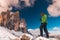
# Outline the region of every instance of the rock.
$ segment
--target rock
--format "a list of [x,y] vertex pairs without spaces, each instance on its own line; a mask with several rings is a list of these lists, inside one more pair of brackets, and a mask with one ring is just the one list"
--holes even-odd
[[10,40],[19,40],[19,38],[11,39],[10,37]]
[[32,40],[33,38],[33,36],[25,33],[24,33],[20,36],[20,40]]
[[9,40],[9,38],[12,39],[18,38],[16,36],[11,33],[10,33],[8,29],[3,27],[0,27],[0,40]]
[[39,37],[34,40],[50,40],[48,39],[43,37]]

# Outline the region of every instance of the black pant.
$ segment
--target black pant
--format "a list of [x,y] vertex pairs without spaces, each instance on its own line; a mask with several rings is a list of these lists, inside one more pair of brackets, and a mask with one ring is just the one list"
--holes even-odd
[[46,37],[49,38],[48,31],[46,25],[47,27],[47,23],[42,23],[40,27],[40,35],[43,36],[43,28],[45,33],[46,33]]

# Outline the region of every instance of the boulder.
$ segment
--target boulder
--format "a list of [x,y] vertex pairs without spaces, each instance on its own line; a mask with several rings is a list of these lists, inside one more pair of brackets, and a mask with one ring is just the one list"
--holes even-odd
[[24,33],[20,36],[20,40],[32,40],[33,38],[33,36],[25,33]]

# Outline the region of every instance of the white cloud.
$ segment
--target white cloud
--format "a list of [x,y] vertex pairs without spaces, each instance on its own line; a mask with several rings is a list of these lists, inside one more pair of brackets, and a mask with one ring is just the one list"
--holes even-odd
[[33,29],[28,29],[28,31],[33,31]]
[[58,27],[54,27],[53,29],[49,31],[50,34],[54,34],[55,36],[60,35],[60,28]]
[[53,30],[60,30],[60,28],[58,27],[54,27]]
[[22,0],[20,1],[25,1],[25,4],[28,6],[32,5],[30,4],[30,0]]
[[18,8],[19,0],[0,0],[0,13],[3,11],[7,11],[8,10],[13,6],[17,6]]
[[50,15],[54,17],[60,16],[60,0],[51,0],[54,2],[52,3],[54,4],[50,5],[49,6],[47,9]]
[[[0,0],[0,13],[3,11],[11,10],[13,5],[15,7],[17,8],[20,8],[21,7],[20,4],[21,1],[17,0]],[[31,3],[30,0],[22,0],[25,2],[26,6],[31,6],[31,4],[34,4],[35,0],[33,1],[31,0]]]
[[[42,36],[38,37],[39,33],[40,35],[40,30],[38,28],[36,29],[32,30],[34,29],[30,29],[28,30],[32,33],[35,40],[59,40],[55,38],[50,38],[48,39],[44,37],[40,37]],[[60,35],[60,30],[55,31],[57,30],[53,30],[56,28],[54,27],[53,29],[48,32],[50,33],[49,36],[54,36],[55,37]]]
[[[52,29],[47,31],[51,34],[58,35],[60,35],[60,28],[59,27],[55,27]],[[40,30],[38,28],[36,29],[32,30],[34,29],[29,29],[29,32],[36,36],[40,35]],[[44,32],[44,34],[45,34],[45,33]]]

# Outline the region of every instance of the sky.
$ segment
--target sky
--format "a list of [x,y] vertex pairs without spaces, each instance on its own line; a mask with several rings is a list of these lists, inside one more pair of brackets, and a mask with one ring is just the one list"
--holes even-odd
[[41,18],[40,13],[43,12],[47,14],[48,16],[48,22],[47,26],[48,30],[50,30],[55,27],[60,27],[60,17],[59,16],[57,17],[52,17],[50,16],[49,18],[49,14],[47,10],[47,9],[50,3],[51,5],[52,3],[52,1],[49,2],[49,3],[45,0],[46,1],[42,0],[36,0],[36,1],[33,7],[29,7],[22,10],[21,11],[21,16],[23,19],[24,17],[27,23],[27,28],[32,29],[30,28],[34,29],[39,28],[41,24],[41,21],[39,19]]
[[[47,19],[48,23],[47,26],[48,30],[51,30],[55,27],[60,28],[60,4],[59,6],[60,2],[59,0],[35,0],[35,3],[34,0],[29,3],[29,1],[27,0],[25,0],[26,6],[25,8],[25,6],[21,7],[20,3],[22,3],[18,0],[1,0],[3,1],[0,0],[0,12],[8,10],[11,10],[13,12],[19,11],[20,12],[19,16],[20,14],[20,18],[25,18],[27,24],[27,28],[30,29],[35,29],[40,27],[41,23],[40,18],[41,18],[40,13],[43,12],[48,15],[48,21]],[[13,1],[13,2],[12,3],[12,1]],[[32,4],[32,5],[31,6],[31,4]]]
[[45,6],[45,2],[41,1],[43,0],[38,0],[34,3],[36,4],[32,7],[26,8],[21,11],[22,12],[21,17],[25,18],[26,22],[27,22],[28,28],[33,28],[31,29],[39,28],[40,27],[40,23],[41,23],[39,19],[40,19],[40,12],[42,12],[42,11],[46,13],[47,13],[47,8],[46,10],[47,4]]
[[49,8],[49,4],[52,4],[52,1],[42,0],[36,0],[36,1],[33,7],[28,7],[21,10],[19,11],[21,12],[20,16],[21,18],[25,18],[27,24],[27,28],[30,29],[35,29],[40,27],[41,23],[41,21],[39,19],[41,18],[40,13],[43,12],[47,14],[48,15],[48,22],[47,26],[48,30],[51,30],[55,27],[60,27],[60,16],[54,17],[56,16],[49,16],[50,15],[48,11],[47,10],[48,6]]

